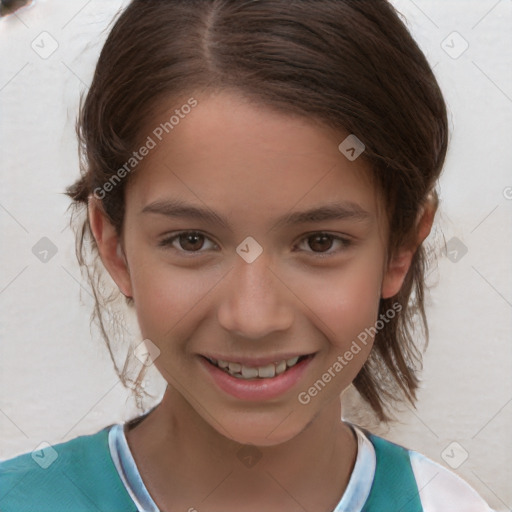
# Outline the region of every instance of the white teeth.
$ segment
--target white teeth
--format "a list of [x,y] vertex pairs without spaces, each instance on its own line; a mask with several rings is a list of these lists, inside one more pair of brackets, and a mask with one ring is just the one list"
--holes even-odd
[[261,378],[271,378],[275,376],[276,374],[276,369],[275,365],[271,363],[271,364],[268,365],[257,369],[258,376]]
[[258,377],[259,373],[259,372],[258,368],[253,368],[242,365],[241,372],[242,376],[247,379],[250,379]]
[[289,368],[298,363],[299,355],[290,359],[268,364],[268,365],[260,367],[249,367],[236,362],[231,362],[220,360],[210,359],[211,362],[235,377],[244,379],[265,378],[272,378],[285,372]]
[[282,361],[276,365],[276,375],[278,375],[283,374],[287,367],[287,365],[286,361]]
[[229,367],[230,374],[231,373],[237,373],[241,371],[242,365],[238,363],[236,363],[230,362],[228,367]]

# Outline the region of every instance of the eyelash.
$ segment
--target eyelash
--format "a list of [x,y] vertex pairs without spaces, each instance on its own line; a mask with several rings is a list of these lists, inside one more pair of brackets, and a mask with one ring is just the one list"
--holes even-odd
[[[315,236],[324,235],[335,241],[341,242],[342,248],[337,251],[331,252],[322,252],[306,251],[318,258],[324,258],[332,256],[342,251],[347,249],[352,245],[353,241],[347,238],[342,237],[325,232],[320,231],[311,233],[301,239],[301,242],[307,241]],[[182,253],[195,257],[194,254],[200,254],[206,252],[202,250],[196,251],[188,251],[172,247],[173,242],[183,235],[190,234],[200,235],[206,239],[210,239],[207,236],[199,231],[182,231],[174,234],[173,235],[162,240],[158,244],[159,247],[170,248]]]

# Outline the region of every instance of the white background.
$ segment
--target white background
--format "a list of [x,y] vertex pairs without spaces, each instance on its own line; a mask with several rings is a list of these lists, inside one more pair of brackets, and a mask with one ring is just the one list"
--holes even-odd
[[[0,222],[1,229],[0,320],[0,460],[33,449],[43,441],[55,444],[132,417],[137,413],[128,393],[119,382],[97,330],[89,331],[89,315],[92,302],[74,256],[74,241],[66,211],[69,201],[62,192],[78,175],[74,125],[80,92],[86,91],[111,18],[126,2],[119,0],[39,0],[32,7],[0,20],[0,149],[1,159]],[[392,2],[399,9],[434,69],[448,104],[452,137],[446,165],[440,184],[441,206],[430,241],[458,239],[468,250],[456,263],[443,254],[428,281],[434,285],[427,307],[431,337],[424,361],[423,381],[417,410],[404,409],[396,425],[372,427],[374,431],[446,465],[468,481],[497,511],[511,510],[512,400],[512,277],[511,273],[512,147],[512,0],[396,0]],[[42,237],[50,238],[58,252],[44,264],[32,253],[32,248]],[[47,31],[58,44],[55,53],[43,60],[30,45],[41,44],[41,32]],[[470,46],[459,58],[452,58],[464,42],[451,32],[457,31]],[[466,453],[468,457],[456,470],[446,462]],[[148,384],[161,393],[163,381],[153,375]],[[359,406],[351,401],[349,419]],[[449,56],[440,44],[452,46]],[[453,442],[458,443],[453,452],[446,448]]]

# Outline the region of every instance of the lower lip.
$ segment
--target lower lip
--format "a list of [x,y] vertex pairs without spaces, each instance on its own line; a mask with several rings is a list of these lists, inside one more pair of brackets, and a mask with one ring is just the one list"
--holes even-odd
[[296,385],[310,364],[313,359],[314,355],[311,355],[286,371],[282,374],[273,378],[247,380],[234,377],[211,363],[205,357],[199,356],[202,364],[212,377],[217,386],[226,393],[238,399],[248,401],[257,401],[268,400],[279,396],[288,391]]

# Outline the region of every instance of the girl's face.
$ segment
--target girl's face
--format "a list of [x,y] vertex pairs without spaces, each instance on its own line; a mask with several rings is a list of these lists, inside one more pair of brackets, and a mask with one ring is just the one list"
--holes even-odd
[[[114,253],[115,232],[104,223],[102,259],[124,294],[132,296],[142,334],[161,351],[153,361],[160,373],[204,421],[225,436],[242,443],[268,445],[283,442],[296,436],[328,407],[339,409],[339,395],[354,379],[370,353],[373,338],[367,329],[376,325],[380,297],[390,297],[398,291],[408,267],[408,254],[386,266],[387,227],[378,195],[368,179],[369,166],[360,158],[350,162],[337,147],[347,136],[302,118],[275,113],[226,92],[206,97],[196,97],[198,104],[159,140],[157,128],[171,116],[167,112],[148,126],[144,139],[149,135],[157,145],[143,158],[127,186],[122,245],[126,259]],[[304,356],[310,357],[274,377],[253,379],[256,371],[263,376],[284,370],[284,361]],[[205,359],[228,362],[234,374],[241,369],[251,380],[234,377]],[[92,212],[91,221],[96,236],[101,223]]]

